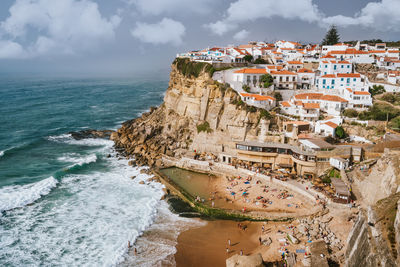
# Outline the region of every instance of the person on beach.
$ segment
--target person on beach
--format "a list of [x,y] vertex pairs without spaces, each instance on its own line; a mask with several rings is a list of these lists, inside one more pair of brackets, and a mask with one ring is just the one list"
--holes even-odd
[[240,256],[243,256],[243,250],[240,250]]
[[259,237],[259,242],[261,246],[262,244],[262,239],[263,238]]
[[137,255],[137,248],[135,246],[134,253],[136,257]]
[[227,254],[229,254],[229,248],[227,246],[226,249]]
[[128,249],[131,248],[131,245],[129,240],[128,243]]
[[231,241],[232,240],[228,239],[228,245],[231,246]]

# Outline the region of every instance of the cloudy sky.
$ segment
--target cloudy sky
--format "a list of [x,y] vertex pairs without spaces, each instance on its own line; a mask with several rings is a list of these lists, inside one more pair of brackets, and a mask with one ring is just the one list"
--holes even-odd
[[379,38],[387,40],[400,40],[400,0],[337,0],[333,1],[317,0],[197,0],[0,0],[0,73],[35,73],[83,75],[97,74],[126,75],[143,72],[168,70],[170,63],[178,52],[211,46],[246,43],[251,40],[262,40],[271,41],[281,39],[305,42],[320,42],[330,24],[337,24],[343,40]]

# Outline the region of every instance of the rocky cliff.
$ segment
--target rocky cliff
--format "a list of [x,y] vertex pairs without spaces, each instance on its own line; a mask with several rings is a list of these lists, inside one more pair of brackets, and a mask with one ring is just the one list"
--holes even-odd
[[[189,151],[193,151],[213,153],[222,152],[233,152],[235,141],[254,140],[259,137],[261,124],[268,128],[270,124],[270,114],[253,107],[249,107],[243,103],[237,93],[227,86],[213,81],[211,77],[210,65],[187,65],[191,64],[201,64],[190,62],[179,62],[175,61],[172,65],[169,84],[163,103],[159,108],[151,108],[150,112],[144,114],[138,118],[124,123],[118,131],[112,134],[111,139],[115,141],[116,146],[124,155],[133,155],[138,164],[156,165],[163,154],[178,157],[183,155]],[[281,136],[266,136],[272,141],[279,141]],[[191,67],[195,71],[188,71]]]

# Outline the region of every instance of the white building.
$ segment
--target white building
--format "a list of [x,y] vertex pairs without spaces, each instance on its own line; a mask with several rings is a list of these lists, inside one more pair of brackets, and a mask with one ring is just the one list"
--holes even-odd
[[294,116],[299,116],[301,120],[313,121],[317,121],[319,117],[320,113],[320,104],[318,103],[304,103],[301,101],[296,101],[292,102],[290,101],[284,101],[280,103],[280,105],[281,111],[286,114]]
[[315,126],[315,133],[320,134],[326,136],[330,136],[335,137],[335,133],[336,129],[338,126],[337,124],[331,121],[318,121]]
[[328,61],[321,61],[319,65],[318,70],[320,71],[321,75],[331,74],[342,73],[351,73],[352,71],[352,64],[348,61],[342,61],[330,60]]
[[311,89],[314,87],[315,83],[315,78],[316,74],[311,70],[304,68],[302,68],[297,70],[297,88],[300,89]]
[[348,168],[349,166],[349,161],[348,159],[344,159],[339,157],[334,157],[330,158],[330,164],[331,166],[340,170],[344,170]]
[[263,95],[247,93],[240,93],[241,98],[246,104],[257,107],[262,108],[268,110],[270,110],[276,106],[276,100],[274,97]]
[[283,70],[279,71],[270,71],[270,73],[274,79],[274,84],[275,88],[282,89],[296,89],[297,85],[297,73],[292,72],[287,70]]
[[348,100],[336,95],[332,95],[319,93],[303,93],[295,95],[294,95],[291,101],[294,103],[294,101],[300,101],[304,103],[319,103],[320,107],[320,110],[325,112],[329,114],[329,115],[338,116],[342,113],[340,112],[345,109],[348,105]]

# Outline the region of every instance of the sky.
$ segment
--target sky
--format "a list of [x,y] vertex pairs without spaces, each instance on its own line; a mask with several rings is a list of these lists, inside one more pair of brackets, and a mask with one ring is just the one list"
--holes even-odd
[[337,25],[342,40],[370,39],[377,38],[396,41],[400,39],[400,0],[382,0],[378,1],[360,0],[337,0],[333,1],[321,0],[0,0],[0,74],[19,74],[74,75],[78,76],[92,75],[127,76],[134,75],[167,73],[172,62],[177,53],[215,46],[246,43],[250,41],[265,41],[288,40],[306,43],[320,43],[330,25]]

